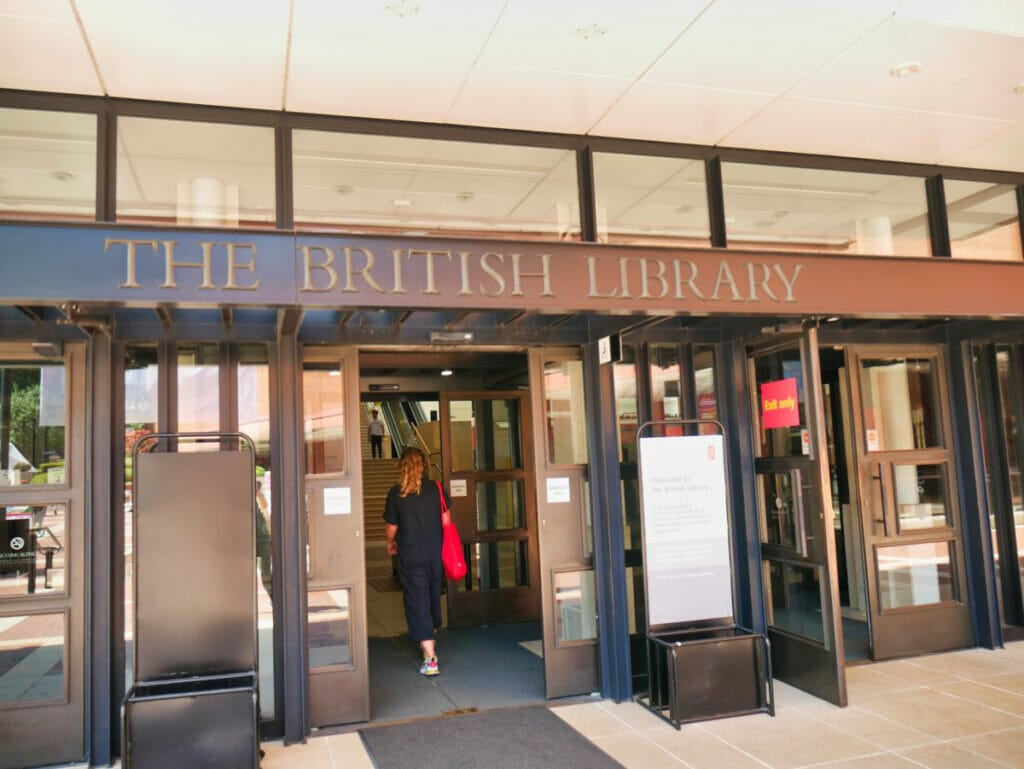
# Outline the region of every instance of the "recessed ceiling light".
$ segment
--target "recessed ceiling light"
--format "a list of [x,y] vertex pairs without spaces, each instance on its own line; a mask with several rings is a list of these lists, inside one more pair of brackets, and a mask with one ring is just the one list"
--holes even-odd
[[339,195],[348,195],[353,192],[353,188],[348,185],[338,185],[334,187],[334,192]]
[[71,172],[63,171],[57,170],[59,171],[54,171],[50,174],[53,179],[60,181],[71,181],[74,177]]
[[453,375],[453,371],[450,369],[445,369],[440,372],[442,377],[443,376],[447,377]]
[[399,18],[411,17],[419,12],[419,4],[418,0],[392,0],[385,5],[385,11]]
[[919,62],[906,62],[896,66],[890,70],[889,74],[896,78],[904,78],[918,73],[922,68],[922,64]]
[[475,198],[475,194],[471,191],[463,191],[456,194],[456,199],[461,202],[467,202],[471,201]]
[[408,199],[393,199],[393,207],[411,207],[413,203]]
[[604,36],[607,32],[607,27],[603,25],[595,23],[577,28],[575,34],[579,39],[586,40],[590,40]]
[[1024,95],[1024,82],[1023,82],[1016,85],[1013,89],[1015,93],[1020,95]]

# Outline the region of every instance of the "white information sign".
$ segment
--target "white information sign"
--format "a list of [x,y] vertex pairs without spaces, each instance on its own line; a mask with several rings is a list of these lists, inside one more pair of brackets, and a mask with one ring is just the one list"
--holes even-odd
[[547,503],[566,503],[571,502],[570,481],[569,477],[553,477],[547,479]]
[[323,489],[323,497],[324,515],[348,515],[352,513],[351,500],[351,490],[347,487],[335,487]]
[[733,617],[733,610],[723,435],[700,435],[639,438],[639,453],[643,508],[646,579],[650,626],[657,626],[711,619]]
[[454,479],[450,481],[450,486],[449,490],[451,497],[466,497],[468,493],[467,486],[467,480],[463,479]]

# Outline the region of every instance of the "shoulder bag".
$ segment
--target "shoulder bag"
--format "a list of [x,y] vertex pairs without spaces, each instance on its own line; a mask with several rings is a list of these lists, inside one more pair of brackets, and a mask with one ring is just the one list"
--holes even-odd
[[462,543],[456,527],[452,521],[449,509],[446,503],[444,493],[440,482],[436,482],[439,494],[443,534],[443,539],[441,555],[444,569],[447,579],[456,581],[464,578],[467,572],[467,568]]

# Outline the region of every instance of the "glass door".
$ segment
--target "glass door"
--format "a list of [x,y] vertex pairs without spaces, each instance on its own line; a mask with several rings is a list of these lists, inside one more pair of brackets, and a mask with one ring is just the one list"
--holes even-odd
[[85,348],[84,344],[45,345],[46,358],[28,346],[0,344],[0,747],[0,769],[77,762],[84,757],[85,699],[85,553],[86,419]]
[[758,503],[764,589],[774,677],[843,707],[847,703],[838,585],[828,462],[821,394],[816,329],[808,326],[800,336],[784,341],[775,339],[748,355],[755,434],[755,469]]
[[961,537],[944,362],[939,348],[885,348],[851,347],[850,352],[854,403],[854,428],[868,584],[873,658],[882,659],[963,647],[973,643],[967,599]]
[[310,724],[315,727],[370,720],[366,611],[365,551],[362,500],[361,435],[359,427],[359,392],[357,352],[352,348],[342,348],[329,351],[305,352],[302,369],[302,392],[305,460],[305,500],[308,539],[307,552],[306,636],[308,655]]
[[532,433],[529,420],[529,401],[524,391],[506,392],[444,393],[441,398],[442,452],[444,459],[444,482],[452,498],[452,515],[467,551],[468,574],[461,582],[448,584],[448,624],[453,627],[502,622],[533,621],[540,617],[540,571],[538,559],[536,503],[533,474],[527,470],[533,460]]

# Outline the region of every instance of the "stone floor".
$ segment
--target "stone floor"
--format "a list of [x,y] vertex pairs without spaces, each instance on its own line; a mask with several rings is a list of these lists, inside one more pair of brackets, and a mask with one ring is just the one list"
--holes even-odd
[[[848,668],[849,707],[840,709],[776,681],[777,716],[758,715],[690,724],[678,731],[637,704],[602,701],[553,706],[554,712],[629,769],[794,769],[811,766],[832,769],[1024,769],[1024,641],[996,651],[974,649]],[[264,769],[374,769],[356,731],[312,737],[304,744],[285,747],[279,742],[265,743]],[[494,757],[480,765],[501,767],[500,759]]]

